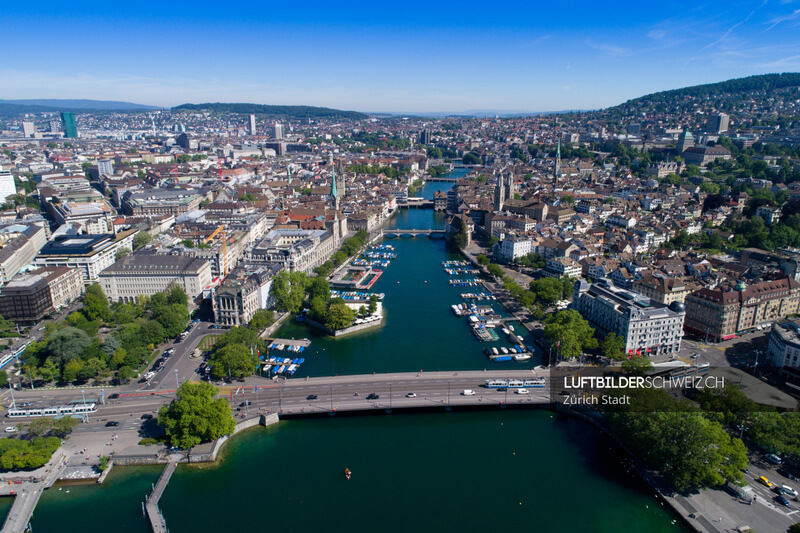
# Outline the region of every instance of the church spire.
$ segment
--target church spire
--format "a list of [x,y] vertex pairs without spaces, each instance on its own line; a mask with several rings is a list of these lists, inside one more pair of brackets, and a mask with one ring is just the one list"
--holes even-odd
[[339,196],[337,188],[337,182],[336,178],[335,165],[333,159],[333,154],[330,155],[329,163],[331,167],[331,178],[332,182],[331,187],[331,196],[333,200],[334,205],[334,209],[338,211],[339,207]]
[[560,150],[560,137],[558,141],[556,157],[554,171],[554,183],[557,183],[560,172],[561,161]]

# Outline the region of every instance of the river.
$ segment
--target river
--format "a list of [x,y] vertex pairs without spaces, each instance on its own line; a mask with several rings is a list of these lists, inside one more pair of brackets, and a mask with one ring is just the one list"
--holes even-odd
[[[549,531],[687,531],[658,501],[627,472],[605,437],[584,423],[543,411],[499,411],[380,415],[288,420],[267,429],[257,428],[234,438],[224,450],[224,460],[215,468],[179,467],[160,503],[171,532],[213,532],[244,527],[281,531],[336,531],[371,528],[394,533],[414,529],[462,532],[516,528]],[[398,254],[372,291],[385,293],[386,322],[380,329],[341,339],[321,337],[294,320],[281,327],[276,336],[311,338],[312,346],[303,353],[306,360],[296,376],[427,370],[519,367],[521,363],[492,363],[481,353],[484,346],[471,335],[464,319],[455,318],[449,306],[462,301],[458,293],[476,290],[450,287],[440,261],[459,258],[446,250],[443,240],[423,238],[387,239]],[[150,531],[140,505],[161,468],[116,468],[103,486],[74,486],[46,491],[32,521],[33,531],[83,532]],[[424,229],[442,226],[445,216],[430,209],[401,209],[387,227]],[[434,190],[450,188],[451,183],[426,183],[422,195],[432,197]],[[345,466],[354,472],[350,482],[343,478]]]

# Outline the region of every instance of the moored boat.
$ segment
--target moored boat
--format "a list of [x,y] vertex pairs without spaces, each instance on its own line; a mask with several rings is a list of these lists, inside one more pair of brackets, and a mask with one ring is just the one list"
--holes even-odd
[[348,479],[348,481],[351,477],[351,473],[352,474],[349,468],[345,468],[344,474],[345,474],[346,479]]

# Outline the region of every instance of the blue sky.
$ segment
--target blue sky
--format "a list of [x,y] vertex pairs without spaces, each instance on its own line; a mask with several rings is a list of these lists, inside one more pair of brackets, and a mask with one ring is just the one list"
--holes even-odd
[[546,111],[605,107],[652,92],[761,73],[800,71],[800,0],[771,0],[756,2],[584,2],[383,2],[225,2],[143,1],[126,3],[41,1],[6,4],[0,12],[0,51],[0,98],[93,98],[165,106],[212,101],[316,105],[364,111],[417,112],[460,112],[474,110]]

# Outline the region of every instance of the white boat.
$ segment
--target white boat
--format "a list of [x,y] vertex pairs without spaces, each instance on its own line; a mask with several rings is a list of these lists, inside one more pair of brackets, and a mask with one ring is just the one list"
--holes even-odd
[[509,329],[508,329],[505,327],[504,326],[501,330],[504,334],[508,335],[510,333]]
[[505,347],[501,347],[500,350],[501,350],[503,354],[507,354],[509,353],[507,348]]
[[495,347],[492,348],[492,353],[495,355],[499,355],[498,349]]
[[515,361],[526,361],[532,358],[530,354],[519,354],[514,356]]
[[510,325],[509,323],[508,327],[509,331],[513,332],[514,330],[514,329],[513,325]]

